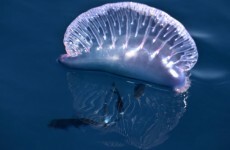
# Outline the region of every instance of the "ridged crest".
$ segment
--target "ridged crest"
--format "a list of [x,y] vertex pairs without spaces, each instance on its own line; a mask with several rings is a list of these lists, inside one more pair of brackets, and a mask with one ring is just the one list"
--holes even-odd
[[164,12],[155,8],[142,4],[130,2],[121,2],[119,3],[113,3],[94,8],[78,16],[69,26],[65,34],[64,41],[67,54],[71,57],[75,57],[79,55],[87,55],[90,53],[101,53],[101,57],[104,57],[105,55],[113,57],[115,53],[123,54],[131,50],[139,51],[143,50],[147,52],[151,61],[157,55],[170,65],[175,65],[185,71],[189,70],[194,66],[197,61],[198,57],[197,49],[195,43],[182,24]]

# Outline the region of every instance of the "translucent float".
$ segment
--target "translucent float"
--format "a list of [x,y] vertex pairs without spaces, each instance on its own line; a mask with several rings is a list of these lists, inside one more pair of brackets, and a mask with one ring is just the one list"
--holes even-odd
[[198,52],[194,41],[181,23],[164,12],[158,9],[142,4],[131,2],[122,2],[116,3],[106,4],[102,6],[91,9],[77,17],[67,28],[64,38],[64,43],[67,54],[62,55],[59,60],[64,64],[73,68],[103,71],[152,83],[168,86],[179,92],[183,92],[187,90],[190,84],[188,73],[196,63],[198,58]]

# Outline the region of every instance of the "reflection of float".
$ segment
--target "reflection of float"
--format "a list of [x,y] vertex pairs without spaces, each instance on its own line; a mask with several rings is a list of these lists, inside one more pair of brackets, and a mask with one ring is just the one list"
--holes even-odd
[[[50,126],[57,128],[66,128],[69,126],[73,126],[77,127],[89,125],[96,129],[100,129],[101,132],[106,131],[106,134],[113,133],[117,133],[123,136],[125,140],[123,142],[142,149],[149,149],[164,142],[168,138],[167,134],[175,127],[185,111],[186,105],[187,93],[179,94],[174,93],[172,90],[163,87],[147,85],[142,82],[134,80],[122,78],[114,75],[96,72],[76,71],[67,74],[68,84],[74,98],[74,109],[76,112],[76,118],[66,119],[58,119],[51,121]],[[103,144],[112,146],[111,141],[102,141]],[[116,144],[116,141],[112,142]]]

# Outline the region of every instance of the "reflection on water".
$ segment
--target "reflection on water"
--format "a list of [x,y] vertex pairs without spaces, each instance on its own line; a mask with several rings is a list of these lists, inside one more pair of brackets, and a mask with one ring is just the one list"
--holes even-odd
[[69,87],[74,99],[74,109],[76,114],[76,118],[55,119],[50,122],[50,127],[65,129],[70,126],[79,127],[88,126],[92,127],[96,130],[100,130],[100,132],[112,133],[116,133],[124,137],[123,143],[116,141],[106,141],[100,142],[108,146],[121,145],[128,144],[143,149],[148,149],[163,143],[168,138],[167,134],[176,126],[186,109],[186,102],[188,93],[178,94],[174,93],[172,90],[154,85],[149,85],[136,80],[130,80],[109,74],[96,72],[76,71],[67,73],[67,78]]

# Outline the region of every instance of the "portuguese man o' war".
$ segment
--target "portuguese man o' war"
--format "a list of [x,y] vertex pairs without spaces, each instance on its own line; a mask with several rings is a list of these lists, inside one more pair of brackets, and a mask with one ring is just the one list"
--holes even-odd
[[70,67],[89,70],[95,70],[104,71],[131,78],[138,79],[144,81],[163,85],[171,87],[180,92],[186,91],[189,86],[188,71],[196,64],[198,57],[198,52],[194,41],[181,23],[176,20],[163,11],[146,5],[132,2],[121,2],[117,3],[106,4],[102,6],[91,9],[77,17],[67,28],[64,38],[64,43],[67,54],[61,55],[60,60],[61,62]]
[[[188,94],[187,90],[190,85],[189,76],[189,72],[197,62],[198,54],[195,43],[182,24],[164,12],[155,8],[142,4],[130,2],[121,2],[117,3],[107,4],[90,10],[78,16],[69,26],[66,31],[64,38],[64,43],[67,54],[63,54],[58,60],[65,65],[75,69],[68,71],[67,76],[68,86],[73,96],[74,117],[53,119],[49,124],[49,127],[63,129],[67,129],[72,126],[77,128],[84,127],[92,127],[105,133],[100,142],[107,146],[114,147],[114,145],[123,146],[128,144],[141,149],[150,149],[166,141],[168,137],[168,133],[174,129],[185,112],[186,111]],[[117,138],[114,142],[114,135],[110,133],[116,133],[122,138]],[[172,87],[174,91],[168,88],[166,87]]]

